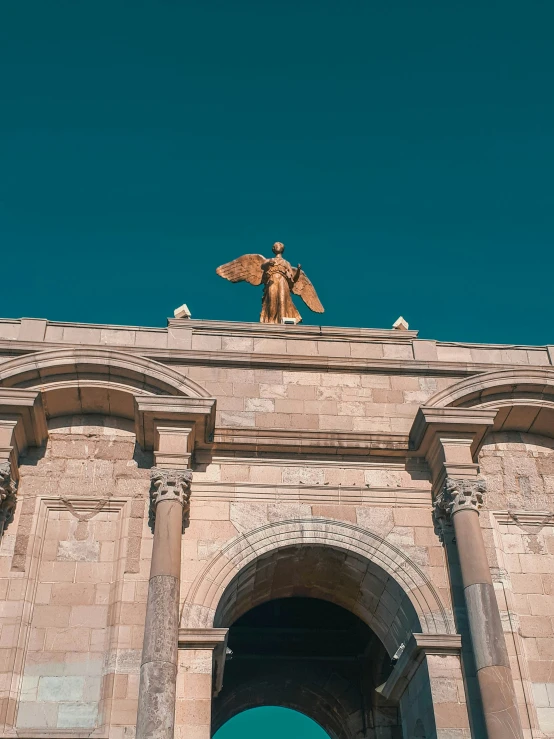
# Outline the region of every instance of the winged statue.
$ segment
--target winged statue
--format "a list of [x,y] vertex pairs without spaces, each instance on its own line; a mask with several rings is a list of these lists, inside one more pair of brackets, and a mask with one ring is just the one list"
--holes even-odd
[[215,273],[232,282],[246,281],[253,285],[264,284],[260,322],[265,323],[280,324],[285,319],[294,319],[297,324],[302,319],[291,298],[291,292],[300,296],[309,308],[316,313],[323,313],[324,309],[311,282],[299,265],[295,268],[283,257],[284,245],[277,241],[272,248],[275,257],[267,259],[259,254],[246,254],[217,268]]

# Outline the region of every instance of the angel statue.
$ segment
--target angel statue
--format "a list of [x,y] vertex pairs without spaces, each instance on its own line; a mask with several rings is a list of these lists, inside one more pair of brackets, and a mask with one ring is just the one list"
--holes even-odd
[[218,275],[232,282],[246,281],[253,285],[264,284],[260,322],[264,323],[279,324],[285,319],[293,319],[298,324],[302,319],[291,298],[291,291],[300,296],[311,310],[318,313],[323,313],[324,309],[312,284],[299,264],[296,269],[282,256],[285,246],[280,242],[276,242],[272,248],[275,257],[268,259],[259,254],[246,254],[217,268]]

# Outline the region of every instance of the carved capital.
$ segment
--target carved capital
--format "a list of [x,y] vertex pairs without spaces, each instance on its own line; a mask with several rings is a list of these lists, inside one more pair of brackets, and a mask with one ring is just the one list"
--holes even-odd
[[188,523],[190,504],[190,487],[192,480],[192,471],[188,469],[181,470],[175,469],[168,469],[153,467],[151,470],[151,482],[150,501],[149,522],[152,529],[155,527],[156,508],[159,503],[169,500],[173,501],[177,501],[182,505],[183,513],[183,532]]
[[435,501],[435,517],[439,520],[444,519],[448,520],[456,513],[461,510],[471,509],[479,512],[483,505],[483,497],[486,491],[486,482],[482,479],[460,479],[446,478],[444,486],[441,492],[437,497]]
[[10,464],[8,461],[0,463],[0,536],[9,523],[13,521],[17,498],[17,483],[12,479]]

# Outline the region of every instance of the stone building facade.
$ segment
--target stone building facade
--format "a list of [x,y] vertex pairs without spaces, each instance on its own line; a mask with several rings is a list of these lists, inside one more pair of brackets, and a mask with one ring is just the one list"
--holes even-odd
[[300,710],[318,722],[335,739],[493,739],[554,737],[554,348],[459,344],[417,339],[417,332],[171,320],[166,329],[56,323],[38,319],[0,320],[0,729],[2,737],[133,739],[206,739],[239,710],[271,703]]

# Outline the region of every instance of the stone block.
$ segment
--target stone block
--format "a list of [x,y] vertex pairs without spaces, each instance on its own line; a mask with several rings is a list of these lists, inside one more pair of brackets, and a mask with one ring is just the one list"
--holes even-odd
[[268,515],[267,503],[259,502],[260,503],[232,502],[230,508],[230,519],[238,531],[242,533],[257,529],[267,524],[269,520]]
[[275,354],[281,356],[286,354],[287,347],[286,340],[282,339],[275,339],[255,338],[253,344],[253,351],[256,353]]
[[58,724],[58,704],[54,703],[35,702],[29,701],[20,704],[17,714],[17,728],[28,728],[53,729],[57,728]]
[[33,612],[33,626],[38,627],[48,627],[52,626],[65,627],[69,626],[70,606],[50,605],[36,605]]
[[354,358],[362,358],[366,359],[381,358],[383,357],[383,345],[379,343],[359,342],[350,342],[350,355]]
[[193,333],[192,338],[192,350],[209,351],[218,351],[222,349],[222,337],[220,336],[207,334],[203,335],[197,333]]
[[320,430],[339,431],[348,431],[353,429],[353,420],[351,416],[320,415]]
[[[244,400],[244,410],[248,412],[259,412],[270,413],[276,410],[279,412],[291,412],[289,411],[285,411],[275,403],[295,404],[293,403],[295,402],[286,400],[276,401],[272,399],[260,398],[251,398],[249,397]],[[299,407],[296,402],[296,407]]]
[[393,513],[392,509],[385,507],[367,507],[365,506],[356,508],[357,521],[359,525],[368,530],[379,534],[384,537],[394,527]]
[[520,620],[521,634],[525,637],[549,637],[553,634],[551,617],[543,616],[539,616],[521,615]]
[[59,709],[57,726],[61,729],[72,728],[95,728],[98,716],[98,705],[96,702],[92,703],[86,703],[60,703]]
[[316,517],[357,523],[356,510],[354,506],[338,505],[312,505],[312,515]]
[[219,422],[222,426],[231,427],[256,427],[255,413],[253,412],[244,413],[222,412],[217,412]]
[[285,429],[290,427],[291,418],[289,414],[279,413],[255,413],[255,426],[261,428],[276,428]]
[[222,350],[227,351],[242,352],[249,353],[253,352],[253,339],[249,337],[230,337],[224,336],[222,339]]
[[39,678],[38,689],[38,701],[45,701],[60,702],[77,701],[82,700],[85,681],[84,676],[43,676]]
[[58,546],[57,555],[57,559],[61,561],[90,562],[100,561],[100,543],[95,541],[87,540],[83,541],[73,540],[61,541]]
[[323,469],[312,467],[291,467],[293,466],[283,468],[283,483],[288,484],[300,484],[309,485],[322,484],[324,481],[325,473]]
[[300,519],[306,518],[311,516],[311,508],[308,504],[294,503],[270,503],[268,506],[268,517],[269,521],[274,521]]
[[413,340],[413,349],[414,359],[420,361],[437,361],[438,357],[436,341],[420,340]]
[[[286,385],[293,384],[297,385],[318,386],[322,385],[322,373],[316,372],[310,372],[304,371],[300,372],[288,371],[283,371],[283,384]],[[327,385],[336,385],[342,383],[336,382],[326,382]],[[323,373],[323,376],[329,377],[327,373]]]
[[93,605],[96,592],[94,584],[72,583],[55,583],[50,586],[51,594],[49,601],[52,605]]
[[46,630],[45,651],[62,651],[88,652],[90,648],[90,630],[87,628],[70,628],[48,627]]
[[70,626],[74,627],[86,627],[97,628],[105,625],[107,617],[107,606],[91,605],[75,605],[71,607],[70,622]]
[[549,735],[554,734],[554,707],[537,707],[537,714],[540,730]]
[[414,356],[413,353],[412,344],[389,344],[387,343],[383,345],[383,354],[384,358],[396,359],[413,360]]

